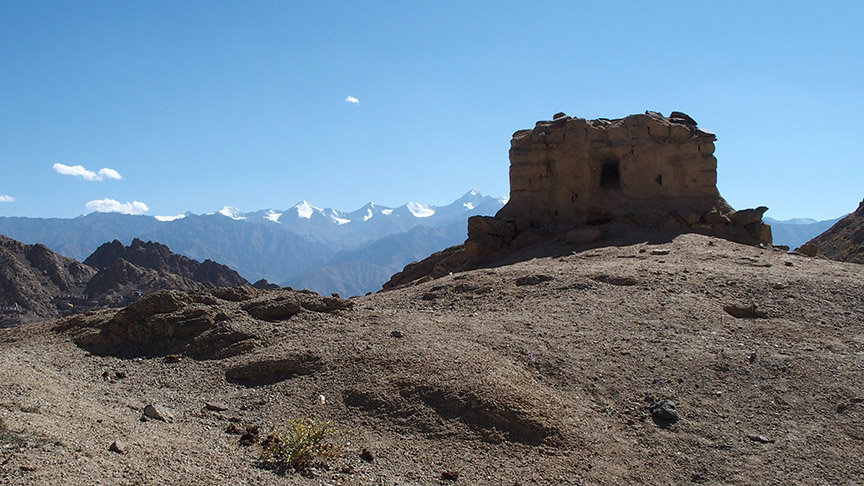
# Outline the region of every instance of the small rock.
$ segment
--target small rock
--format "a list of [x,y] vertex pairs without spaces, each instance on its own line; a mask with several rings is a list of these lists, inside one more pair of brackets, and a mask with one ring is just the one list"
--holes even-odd
[[229,406],[223,403],[219,402],[206,402],[205,407],[207,410],[219,412],[229,410]]
[[663,399],[654,404],[650,409],[653,419],[660,424],[672,424],[678,421],[680,417],[677,411],[675,403],[668,399]]
[[176,363],[181,361],[182,360],[182,356],[177,354],[169,354],[164,357],[165,362],[168,363]]
[[694,119],[688,115],[682,112],[676,111],[672,111],[669,116],[669,119],[672,121],[681,122],[695,126],[699,125]]
[[751,434],[747,436],[751,440],[755,442],[766,443],[774,443],[775,441],[776,440],[770,439],[762,435],[752,434]]
[[225,432],[228,434],[235,435],[242,435],[243,432],[236,424],[233,423],[229,424]]
[[667,255],[670,253],[670,249],[652,249],[650,252],[651,255],[660,256]]
[[728,304],[723,307],[724,311],[735,318],[744,319],[759,319],[767,317],[767,313],[757,308],[756,304],[743,305],[745,304]]
[[367,462],[373,462],[374,460],[374,454],[367,448],[363,448],[360,454],[360,458],[363,460]]
[[818,252],[818,247],[814,244],[808,242],[796,249],[795,252],[805,255],[809,257],[815,257]]
[[395,338],[403,338],[404,336],[404,335],[401,331],[397,330],[393,330],[390,335]]
[[144,409],[144,415],[149,418],[166,422],[173,422],[174,418],[173,411],[170,409],[164,406],[156,404],[148,404]]
[[441,479],[446,480],[453,481],[457,481],[459,477],[459,473],[455,471],[445,471],[441,473]]
[[554,279],[550,276],[539,274],[537,275],[531,275],[523,277],[518,278],[514,283],[518,286],[537,285],[541,283],[553,280]]
[[247,428],[246,432],[241,436],[239,441],[241,445],[245,446],[249,446],[253,445],[259,441],[259,435],[260,431],[259,427],[256,426]]
[[127,445],[125,442],[121,441],[114,441],[109,447],[109,451],[121,454],[125,453],[127,449]]
[[116,371],[115,373],[115,377],[118,379],[124,379],[128,376],[127,375],[124,371]]

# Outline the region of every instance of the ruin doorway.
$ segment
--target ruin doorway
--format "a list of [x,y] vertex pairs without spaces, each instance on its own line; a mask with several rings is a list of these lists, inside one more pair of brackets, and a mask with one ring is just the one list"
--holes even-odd
[[600,183],[600,187],[605,190],[620,190],[621,186],[620,180],[619,161],[616,159],[608,159],[603,162],[601,172]]

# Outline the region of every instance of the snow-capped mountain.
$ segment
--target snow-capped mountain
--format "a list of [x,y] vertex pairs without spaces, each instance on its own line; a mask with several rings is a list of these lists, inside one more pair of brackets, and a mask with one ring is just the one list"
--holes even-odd
[[339,292],[347,296],[376,290],[394,273],[412,261],[422,259],[430,253],[463,242],[467,233],[467,218],[473,215],[493,215],[502,207],[507,198],[491,198],[473,189],[449,205],[441,206],[410,202],[398,207],[382,206],[371,202],[353,211],[319,207],[305,200],[286,208],[272,208],[246,212],[234,206],[226,206],[210,213],[198,215],[187,212],[171,216],[132,216],[110,213],[96,213],[72,219],[0,218],[0,233],[26,243],[42,243],[58,253],[78,259],[84,259],[103,243],[117,239],[126,244],[136,238],[158,242],[169,246],[175,252],[199,260],[210,259],[230,266],[251,282],[264,278],[272,282],[307,288],[323,293]]
[[496,212],[506,202],[508,198],[494,198],[482,195],[476,190],[472,190],[449,205],[439,207],[417,202],[409,202],[402,206],[394,208],[375,204],[371,202],[356,210],[349,212],[331,208],[320,208],[304,200],[287,209],[270,209],[244,213],[235,207],[227,206],[214,213],[236,220],[246,220],[253,223],[273,223],[286,225],[311,224],[355,227],[362,224],[376,224],[383,220],[400,225],[392,222],[404,218],[416,222],[422,220],[423,224],[435,226],[449,223],[451,219],[465,217],[495,208]]

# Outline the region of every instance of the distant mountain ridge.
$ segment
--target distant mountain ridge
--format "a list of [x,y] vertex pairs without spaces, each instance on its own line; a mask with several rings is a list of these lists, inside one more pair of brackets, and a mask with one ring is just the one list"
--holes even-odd
[[[266,209],[249,212],[226,206],[212,213],[199,215],[188,213],[172,216],[131,216],[112,213],[95,213],[72,219],[0,218],[0,232],[25,243],[42,243],[59,253],[82,261],[107,241],[131,242],[135,239],[156,241],[171,248],[174,252],[199,261],[213,260],[228,266],[250,281],[262,280],[309,289],[325,294],[336,292],[348,296],[378,290],[391,274],[412,261],[422,259],[430,253],[464,241],[467,230],[467,218],[474,215],[493,215],[502,207],[507,199],[484,196],[474,189],[450,204],[439,206],[410,202],[398,207],[390,207],[369,203],[354,211],[320,208],[302,201],[286,209]],[[367,257],[377,249],[378,253],[367,262],[359,258]],[[389,244],[375,244],[388,237]]]
[[773,243],[777,245],[785,245],[792,249],[796,248],[818,235],[824,232],[842,218],[843,216],[829,220],[818,221],[808,218],[795,218],[787,220],[777,220],[767,217],[762,219],[771,226],[773,239]]

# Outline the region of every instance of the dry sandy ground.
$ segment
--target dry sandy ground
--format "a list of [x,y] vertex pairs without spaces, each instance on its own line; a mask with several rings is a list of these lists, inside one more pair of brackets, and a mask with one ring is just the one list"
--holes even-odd
[[[407,288],[351,300],[353,308],[323,312],[304,309],[291,316],[268,313],[269,320],[255,319],[250,310],[292,299],[290,291],[260,292],[228,300],[202,294],[189,296],[171,316],[215,316],[216,329],[186,328],[184,338],[128,347],[109,311],[74,320],[41,323],[0,333],[0,483],[86,485],[311,484],[862,484],[864,476],[864,278],[859,265],[827,261],[690,234],[671,239],[592,249],[549,246],[533,250],[548,255],[501,266],[462,273]],[[260,444],[244,445],[228,429],[260,428],[260,438],[284,420],[308,416],[333,421],[342,455],[306,472],[276,471],[261,463]],[[675,402],[681,420],[673,423],[655,422],[649,407],[664,398]],[[143,408],[152,402],[173,409],[174,422],[143,419]],[[228,338],[225,353],[213,346],[215,331]],[[123,454],[108,450],[114,440],[126,442]],[[153,315],[136,324],[142,329],[165,316]],[[207,402],[222,402],[228,410],[207,411]],[[372,453],[371,461],[359,457],[364,448]]]

